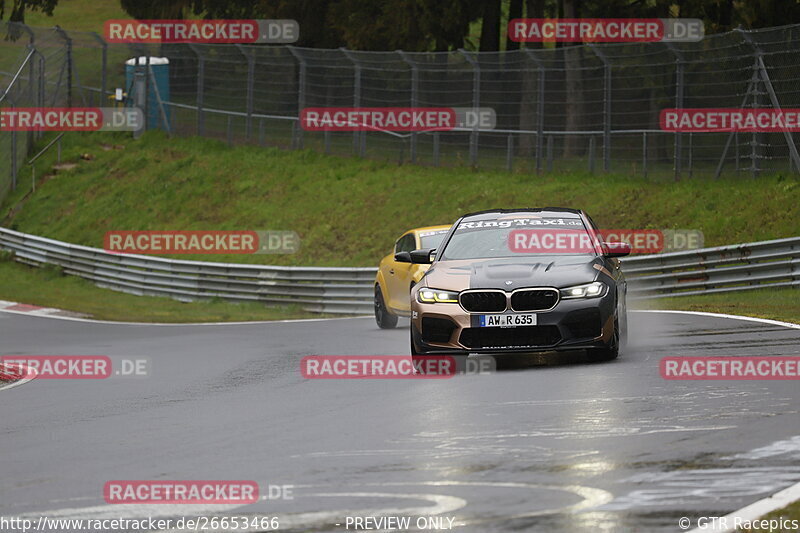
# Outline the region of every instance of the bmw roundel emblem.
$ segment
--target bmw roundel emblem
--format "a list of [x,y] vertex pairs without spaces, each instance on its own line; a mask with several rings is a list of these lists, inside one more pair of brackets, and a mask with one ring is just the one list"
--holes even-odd
[[513,281],[509,280],[507,280],[506,282],[505,280],[505,285],[512,285]]

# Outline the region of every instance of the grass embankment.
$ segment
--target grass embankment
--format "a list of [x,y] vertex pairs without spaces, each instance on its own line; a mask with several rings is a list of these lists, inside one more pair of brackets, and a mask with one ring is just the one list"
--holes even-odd
[[297,306],[269,307],[256,303],[237,303],[216,300],[184,303],[169,298],[155,297],[142,297],[100,288],[81,278],[63,275],[55,268],[35,268],[9,261],[5,255],[0,260],[0,299],[78,312],[99,320],[172,323],[253,321],[304,318],[318,318],[322,315],[304,312]]
[[[150,132],[137,141],[124,134],[69,134],[64,137],[62,162],[75,164],[73,168],[61,170],[39,184],[36,193],[21,204],[27,181],[8,199],[0,216],[3,224],[22,231],[101,248],[106,230],[294,230],[303,239],[299,253],[288,255],[181,256],[188,259],[297,265],[372,266],[389,251],[395,238],[410,227],[450,223],[465,212],[501,207],[562,205],[586,209],[602,228],[674,228],[703,230],[706,246],[710,246],[800,235],[800,181],[795,177],[731,178],[674,182],[652,181],[618,175],[571,174],[543,176],[453,168],[433,168],[323,155],[312,151],[295,152],[251,146],[229,147],[220,141],[198,138],[167,138],[159,132]],[[50,172],[57,153],[52,149],[37,166],[38,177]],[[6,219],[8,208],[22,205],[18,212]]]
[[[0,209],[0,219],[5,227],[75,243],[101,248],[106,230],[294,230],[303,240],[299,252],[291,255],[232,255],[174,256],[187,259],[272,264],[336,266],[375,266],[401,232],[415,226],[450,223],[464,212],[500,207],[561,205],[585,208],[601,226],[609,228],[678,228],[703,230],[707,246],[800,235],[800,181],[796,177],[770,176],[757,180],[731,178],[674,182],[610,175],[570,174],[543,176],[453,168],[433,168],[323,155],[312,151],[291,152],[252,146],[229,147],[220,141],[196,138],[168,138],[154,131],[135,141],[127,134],[69,134],[64,137],[61,170],[53,171],[57,151],[52,150],[37,162],[37,193],[28,196],[29,181],[25,179]],[[87,312],[99,317],[132,320],[148,320],[151,299],[115,294],[71,278],[53,277],[44,284],[36,271],[9,264],[2,265],[5,282],[0,287],[0,298]],[[795,321],[800,317],[793,291],[760,292],[659,300],[654,306],[748,314]],[[209,316],[191,318],[190,306],[163,299],[164,317],[151,320],[216,320],[215,316],[228,314],[230,320],[242,320],[250,313],[278,316],[279,311],[228,303],[196,304],[217,306]],[[140,311],[132,311],[138,301],[147,302]]]
[[60,0],[54,9],[51,17],[39,11],[26,10],[25,17],[25,24],[36,27],[51,27],[58,25],[68,31],[92,31],[103,34],[105,21],[112,19],[128,19],[133,18],[120,7],[120,2],[113,0],[103,0],[99,1],[85,0]]
[[780,289],[761,289],[730,293],[722,293],[691,296],[663,298],[641,302],[634,302],[631,307],[639,309],[664,309],[709,312],[749,316],[796,323],[800,323],[800,288],[784,288]]

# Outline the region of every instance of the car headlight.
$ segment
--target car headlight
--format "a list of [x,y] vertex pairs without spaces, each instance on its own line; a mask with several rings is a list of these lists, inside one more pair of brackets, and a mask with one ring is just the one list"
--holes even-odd
[[608,288],[606,284],[602,282],[597,281],[592,283],[581,285],[560,289],[561,299],[591,298],[604,296],[606,293]]
[[458,303],[458,292],[428,288],[423,288],[418,291],[418,295],[417,295],[419,303]]

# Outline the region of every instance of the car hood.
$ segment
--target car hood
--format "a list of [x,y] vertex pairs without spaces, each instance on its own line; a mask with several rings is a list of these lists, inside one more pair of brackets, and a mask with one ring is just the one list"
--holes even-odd
[[511,258],[441,261],[434,264],[424,277],[426,285],[433,288],[458,291],[477,288],[489,288],[510,291],[518,288],[535,286],[564,287],[592,282],[597,278],[603,263],[599,256],[542,256],[523,258]]

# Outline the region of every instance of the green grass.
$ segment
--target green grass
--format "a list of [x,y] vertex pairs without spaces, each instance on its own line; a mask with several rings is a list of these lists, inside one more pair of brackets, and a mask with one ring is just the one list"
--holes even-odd
[[[187,259],[293,265],[374,266],[403,231],[416,226],[450,223],[465,212],[500,207],[543,206],[568,206],[586,209],[602,228],[674,228],[703,230],[706,246],[728,244],[800,235],[800,180],[795,176],[766,176],[756,180],[732,177],[715,180],[667,181],[598,174],[574,173],[542,176],[461,168],[433,168],[345,157],[327,156],[308,150],[295,152],[252,146],[229,147],[221,141],[198,138],[167,138],[161,132],[152,132],[135,141],[127,134],[68,134],[64,137],[63,160],[77,165],[42,179],[55,162],[56,150],[52,150],[37,162],[38,187],[35,195],[22,202],[30,183],[28,167],[21,169],[21,187],[7,199],[0,214],[3,226],[74,243],[101,248],[107,230],[295,230],[303,240],[299,253],[288,255],[181,256]],[[12,217],[6,216],[12,206],[16,208]]]
[[132,18],[121,8],[118,0],[60,0],[54,9],[52,17],[40,12],[27,10],[25,14],[25,23],[31,26],[46,27],[60,26],[68,31],[93,31],[102,34],[105,21],[111,19],[128,19]]
[[636,302],[636,308],[681,310],[711,312],[742,315],[784,321],[795,323],[800,323],[800,288],[781,288],[752,290],[730,293],[722,293],[691,296],[662,298],[640,302]]
[[269,307],[256,303],[238,303],[215,300],[211,301],[183,303],[169,298],[136,296],[97,287],[88,281],[77,277],[63,275],[55,268],[34,268],[7,260],[0,260],[0,299],[48,307],[52,307],[85,314],[100,320],[175,323],[256,321],[301,318],[318,318],[323,315],[306,312],[295,306],[279,307]]
[[759,518],[758,520],[777,520],[784,519],[784,524],[788,525],[788,528],[768,529],[770,528],[750,529],[744,529],[738,530],[747,533],[787,533],[791,531],[797,531],[797,529],[791,521],[795,521],[795,524],[800,522],[800,501],[797,501],[781,509],[772,512]]

